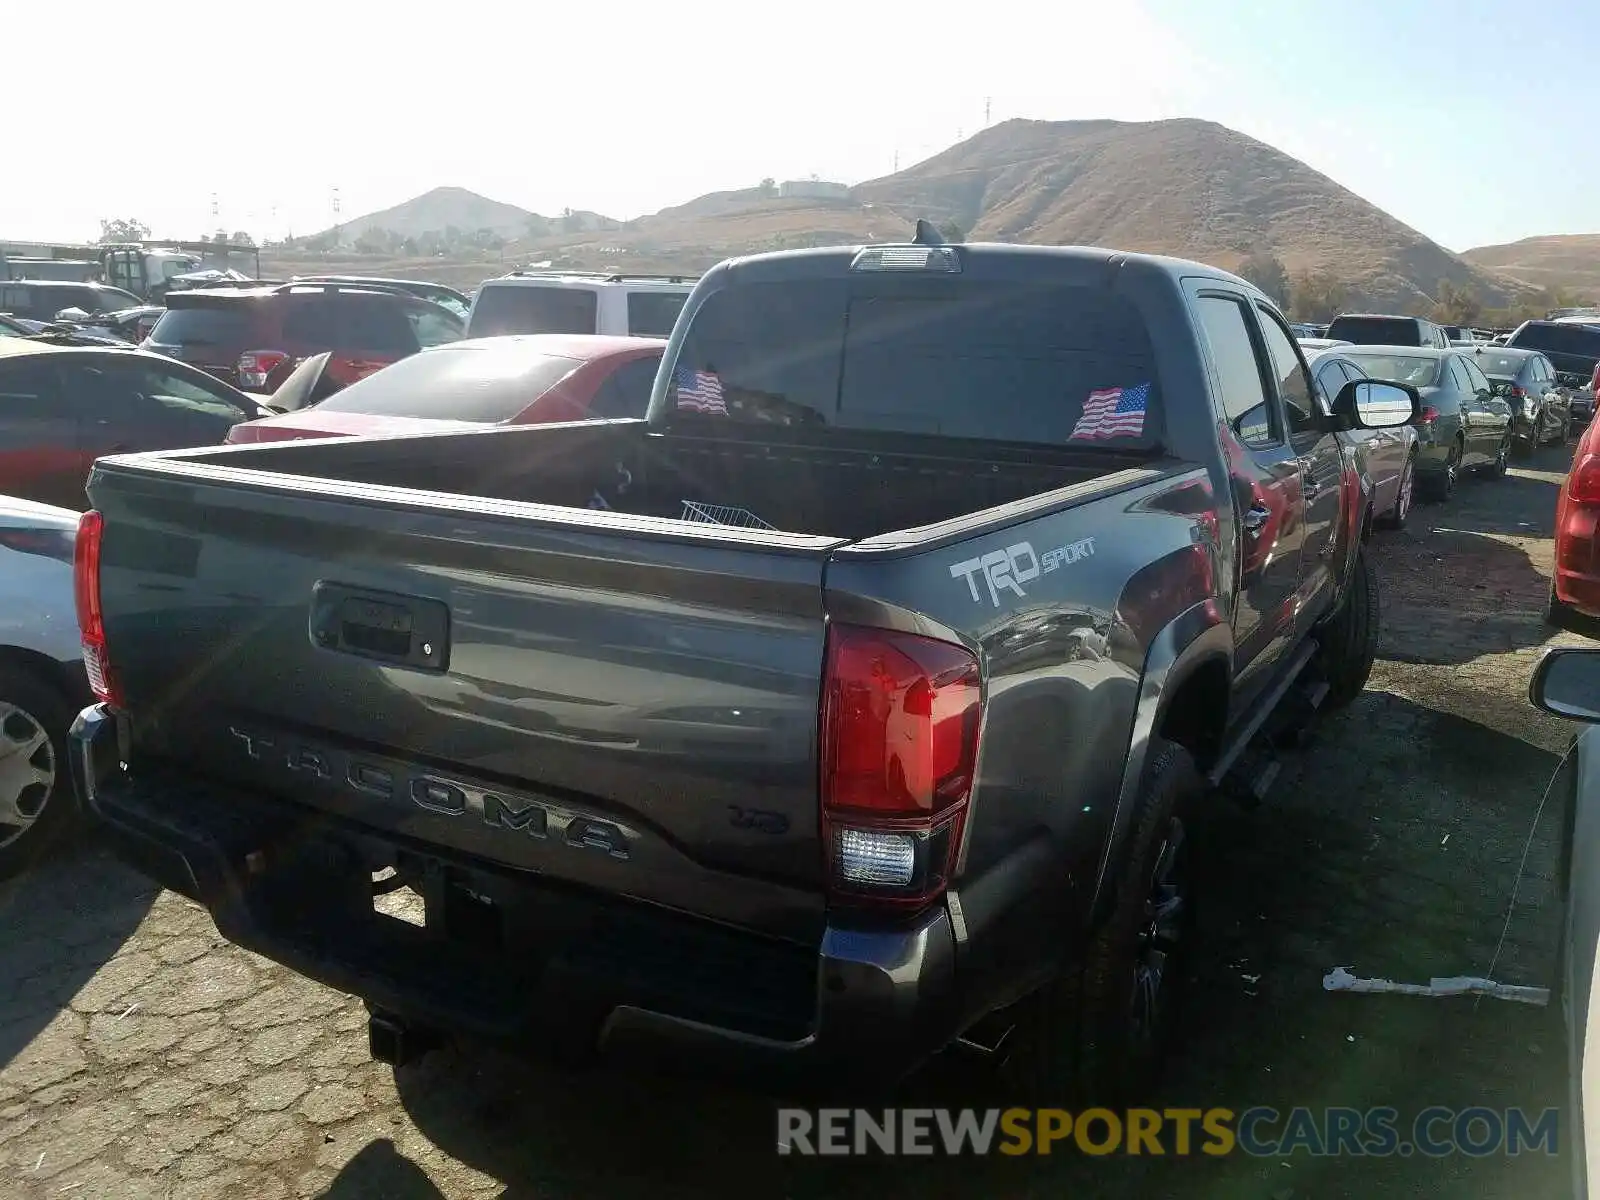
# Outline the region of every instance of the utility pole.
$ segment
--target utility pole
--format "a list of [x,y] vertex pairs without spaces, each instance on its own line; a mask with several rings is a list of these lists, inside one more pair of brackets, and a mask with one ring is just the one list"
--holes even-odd
[[985,106],[984,124],[986,128],[990,124],[991,114],[992,97],[986,97]]
[[340,244],[340,222],[341,205],[339,188],[335,185],[332,189],[331,204],[333,219],[333,241],[336,248]]

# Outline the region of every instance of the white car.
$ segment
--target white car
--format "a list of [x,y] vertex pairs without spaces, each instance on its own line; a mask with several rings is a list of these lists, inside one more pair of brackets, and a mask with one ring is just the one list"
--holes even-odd
[[0,879],[19,873],[75,822],[78,808],[66,757],[66,732],[78,712],[91,701],[82,662],[73,584],[73,558],[79,514],[73,511],[9,497],[0,497]]
[[465,338],[521,334],[587,334],[668,337],[694,284],[694,277],[680,276],[538,271],[519,271],[484,282],[472,298]]

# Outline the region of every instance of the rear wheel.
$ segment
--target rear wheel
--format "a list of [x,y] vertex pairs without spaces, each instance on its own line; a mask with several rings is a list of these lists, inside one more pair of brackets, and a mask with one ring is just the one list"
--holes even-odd
[[1415,466],[1416,462],[1415,455],[1410,455],[1404,466],[1395,503],[1389,512],[1383,515],[1376,523],[1387,529],[1398,530],[1405,527],[1413,503],[1416,473]]
[[17,875],[37,861],[71,825],[77,812],[68,771],[65,739],[72,715],[70,706],[60,692],[29,670],[0,665],[0,879]]
[[1502,478],[1507,474],[1513,441],[1513,435],[1509,430],[1498,447],[1494,459],[1484,467],[1483,472],[1488,478]]
[[1009,1082],[1037,1098],[1114,1105],[1148,1097],[1177,1031],[1182,986],[1193,936],[1193,881],[1188,824],[1202,785],[1189,752],[1176,744],[1153,741],[1128,852],[1109,917],[1089,941],[1080,960],[1022,1004],[1014,1050],[1004,1066]]
[[1462,442],[1458,439],[1452,444],[1446,463],[1441,469],[1429,473],[1427,477],[1427,493],[1429,498],[1437,502],[1448,501],[1454,494],[1458,480],[1463,452]]

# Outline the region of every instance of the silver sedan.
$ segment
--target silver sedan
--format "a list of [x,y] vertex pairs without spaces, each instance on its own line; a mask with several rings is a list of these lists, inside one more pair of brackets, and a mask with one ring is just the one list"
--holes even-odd
[[73,555],[78,519],[76,512],[8,497],[0,497],[0,879],[22,871],[76,820],[77,808],[66,757],[66,732],[77,713],[90,699],[80,653],[73,584]]

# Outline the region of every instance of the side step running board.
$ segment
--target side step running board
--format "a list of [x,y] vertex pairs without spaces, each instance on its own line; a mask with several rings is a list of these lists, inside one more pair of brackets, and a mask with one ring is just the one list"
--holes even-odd
[[1278,707],[1281,700],[1296,683],[1317,652],[1317,644],[1308,640],[1297,649],[1295,656],[1272,690],[1259,700],[1253,713],[1214,765],[1206,778],[1208,784],[1213,787],[1219,786],[1241,757]]

